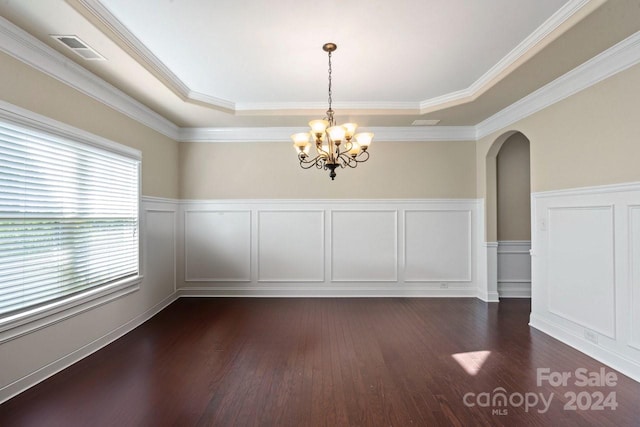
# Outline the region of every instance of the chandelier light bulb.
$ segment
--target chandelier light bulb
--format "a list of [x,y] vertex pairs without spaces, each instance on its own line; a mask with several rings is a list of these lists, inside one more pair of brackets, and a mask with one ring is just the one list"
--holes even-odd
[[340,142],[345,139],[345,128],[341,126],[333,126],[329,128],[328,127],[327,131],[331,140],[337,143]]
[[349,140],[353,137],[358,126],[356,123],[346,123],[341,126],[345,129],[345,136],[347,140]]
[[305,133],[297,133],[292,135],[291,137],[293,141],[295,146],[304,146],[308,144],[309,142],[310,137],[309,133],[303,132]]
[[329,126],[329,122],[326,120],[313,120],[309,122],[309,124],[312,133],[317,136],[320,135],[324,134],[325,130]]
[[362,132],[364,133],[359,133],[355,135],[355,139],[360,146],[361,146],[363,150],[367,149],[371,143],[374,136],[374,134],[370,132]]
[[359,154],[361,146],[356,142],[354,141],[351,142],[351,147],[348,152],[349,155],[353,157],[357,156]]

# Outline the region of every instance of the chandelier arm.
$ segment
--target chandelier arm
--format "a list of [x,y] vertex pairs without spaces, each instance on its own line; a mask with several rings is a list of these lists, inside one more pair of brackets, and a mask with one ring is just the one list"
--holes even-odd
[[[316,150],[318,151],[319,155],[320,158],[322,153],[328,158],[330,157],[330,153],[322,149],[322,144],[320,143],[319,145],[316,141]],[[328,134],[326,134],[326,138],[329,138]]]
[[[369,158],[369,151],[367,150],[363,150],[357,155],[356,159],[358,163],[362,163],[367,161]],[[358,159],[362,156],[364,158],[360,159]]]
[[346,166],[353,168],[357,167],[357,166],[359,162],[353,157],[346,155],[345,156],[347,159],[347,161],[345,161]]
[[347,154],[343,152],[338,156],[340,167],[343,168],[347,167],[347,166],[352,168],[356,166],[351,166],[352,160],[352,158]]
[[304,169],[309,169],[315,166],[319,168],[323,168],[322,167],[317,165],[323,160],[321,156],[317,156],[314,158],[307,160],[306,159],[306,158],[299,155],[300,166]]

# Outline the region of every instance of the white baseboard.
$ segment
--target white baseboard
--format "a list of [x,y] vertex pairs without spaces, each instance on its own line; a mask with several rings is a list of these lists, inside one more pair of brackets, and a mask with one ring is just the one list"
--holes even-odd
[[285,298],[371,298],[398,297],[431,297],[454,298],[477,298],[477,292],[476,288],[456,289],[446,289],[404,288],[400,289],[388,287],[382,288],[319,287],[315,288],[301,288],[293,289],[289,287],[279,288],[271,287],[265,288],[230,286],[228,287],[194,287],[180,288],[177,293],[178,297],[247,297],[251,298],[260,297],[268,298],[272,297]]
[[598,345],[592,343],[581,337],[576,335],[567,329],[557,325],[533,313],[531,313],[529,325],[591,357],[631,378],[636,381],[640,382],[640,365],[624,356]]
[[9,384],[0,389],[0,404],[43,381],[104,347],[109,344],[118,339],[150,319],[177,299],[177,295],[174,293],[143,313],[137,316],[128,322],[110,332],[82,347]]
[[483,291],[479,289],[477,292],[477,298],[485,302],[499,302],[499,294],[496,292],[489,292]]
[[501,298],[531,298],[531,281],[514,282],[516,281],[502,281],[498,280],[498,292]]

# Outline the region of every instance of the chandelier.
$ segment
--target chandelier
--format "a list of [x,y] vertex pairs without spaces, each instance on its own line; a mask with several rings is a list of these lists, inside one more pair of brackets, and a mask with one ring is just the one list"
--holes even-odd
[[[358,125],[354,122],[336,126],[332,106],[332,71],[331,54],[337,49],[337,45],[333,43],[326,43],[323,47],[324,51],[328,53],[328,109],[324,118],[320,120],[313,120],[309,122],[310,132],[296,133],[291,136],[302,168],[307,169],[314,167],[318,169],[330,170],[330,176],[333,181],[336,175],[335,171],[338,167],[343,168],[347,167],[354,168],[360,163],[367,161],[369,157],[368,148],[373,138],[373,133],[365,132],[355,134]],[[311,145],[315,145],[315,157],[310,157]]]

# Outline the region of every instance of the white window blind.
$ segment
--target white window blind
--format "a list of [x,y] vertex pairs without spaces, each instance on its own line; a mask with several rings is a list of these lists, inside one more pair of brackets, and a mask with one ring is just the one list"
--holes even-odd
[[0,318],[33,308],[47,306],[100,287],[108,287],[139,274],[138,202],[139,198],[139,160],[12,123],[0,121]]

